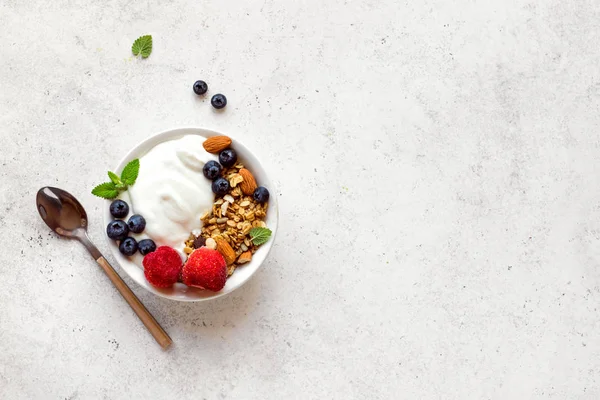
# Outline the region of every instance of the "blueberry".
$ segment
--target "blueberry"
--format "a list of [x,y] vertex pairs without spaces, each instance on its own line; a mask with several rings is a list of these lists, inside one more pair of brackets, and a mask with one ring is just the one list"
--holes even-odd
[[216,95],[212,96],[211,101],[212,106],[216,109],[221,109],[225,107],[227,103],[227,101],[226,97],[222,94],[214,94]]
[[109,237],[113,240],[122,240],[126,238],[129,232],[129,228],[125,222],[121,220],[112,220],[107,226],[106,232]]
[[138,247],[139,251],[142,255],[146,255],[149,253],[154,252],[157,248],[157,247],[154,241],[150,239],[143,239],[138,243]]
[[222,167],[217,161],[211,160],[205,164],[203,168],[203,172],[204,176],[208,179],[213,180],[220,176],[222,169]]
[[228,193],[230,188],[229,182],[225,179],[223,178],[219,178],[215,180],[214,180],[212,184],[212,191],[219,196],[222,196]]
[[201,80],[199,80],[194,83],[193,88],[194,92],[198,95],[202,95],[206,93],[208,89],[207,83]]
[[130,231],[134,233],[141,233],[145,229],[146,223],[145,219],[140,215],[139,214],[135,214],[130,217],[127,223],[128,226]]
[[109,209],[112,216],[116,218],[122,218],[126,217],[129,212],[129,207],[128,205],[125,201],[118,199],[112,202]]
[[264,203],[268,201],[270,195],[268,190],[264,187],[261,186],[254,190],[253,196],[254,200],[260,203]]
[[121,242],[119,246],[119,249],[122,254],[126,256],[131,256],[135,254],[138,249],[138,245],[137,241],[133,238],[132,237],[128,237],[121,241]]
[[230,167],[234,165],[236,163],[237,159],[237,154],[234,150],[229,148],[222,151],[219,155],[219,162],[225,167]]

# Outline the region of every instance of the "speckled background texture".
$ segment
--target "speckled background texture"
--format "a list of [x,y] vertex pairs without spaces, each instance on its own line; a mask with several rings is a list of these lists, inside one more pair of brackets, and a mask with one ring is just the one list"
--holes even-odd
[[[19,399],[590,399],[600,399],[600,3],[596,0],[469,0],[401,2],[393,0],[267,1],[32,1],[0,0],[0,174],[0,399]],[[92,238],[108,256],[101,220],[102,202],[89,191],[139,141],[161,130],[190,125],[218,129],[242,140],[254,149],[272,175],[280,205],[279,233],[268,261],[247,285],[230,296],[209,303],[185,304],[157,298],[123,276],[176,342],[170,351],[162,351],[80,244],[57,238],[40,220],[33,203],[38,187],[55,184],[78,196],[89,212]],[[220,114],[190,90],[196,78],[208,81],[210,93],[226,93],[230,105]],[[154,51],[147,60],[132,59],[129,46],[142,34],[154,35]]]

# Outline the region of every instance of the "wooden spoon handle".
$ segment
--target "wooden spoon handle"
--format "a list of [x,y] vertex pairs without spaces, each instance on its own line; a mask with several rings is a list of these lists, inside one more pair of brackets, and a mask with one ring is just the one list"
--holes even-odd
[[103,256],[101,256],[95,260],[102,268],[117,289],[134,311],[159,344],[165,349],[169,347],[172,343],[172,340],[132,291]]

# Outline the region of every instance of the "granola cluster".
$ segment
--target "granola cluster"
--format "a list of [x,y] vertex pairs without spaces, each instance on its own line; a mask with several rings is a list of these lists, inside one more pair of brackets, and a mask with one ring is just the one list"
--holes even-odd
[[225,257],[234,262],[228,262],[227,275],[232,275],[237,266],[249,262],[258,247],[251,241],[250,230],[257,227],[266,227],[265,219],[269,203],[260,203],[255,200],[252,195],[245,195],[240,187],[245,178],[238,172],[245,167],[239,163],[223,170],[223,177],[229,181],[231,188],[230,192],[223,196],[217,196],[212,208],[201,216],[202,225],[201,234],[197,237],[192,234],[186,242],[185,253],[189,255],[194,249],[203,245],[210,247],[216,243],[216,247]]

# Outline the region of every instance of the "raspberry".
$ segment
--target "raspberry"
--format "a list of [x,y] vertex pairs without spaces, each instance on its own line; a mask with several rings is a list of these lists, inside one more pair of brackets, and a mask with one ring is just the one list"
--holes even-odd
[[193,251],[190,255],[183,269],[182,275],[183,283],[189,286],[202,288],[214,291],[220,291],[225,285],[227,272],[226,263],[222,255],[217,251],[206,247],[202,247]]
[[165,288],[170,287],[177,282],[182,266],[182,261],[180,255],[173,248],[166,246],[161,246],[155,251],[146,255],[143,260],[144,274],[149,283],[156,287]]

